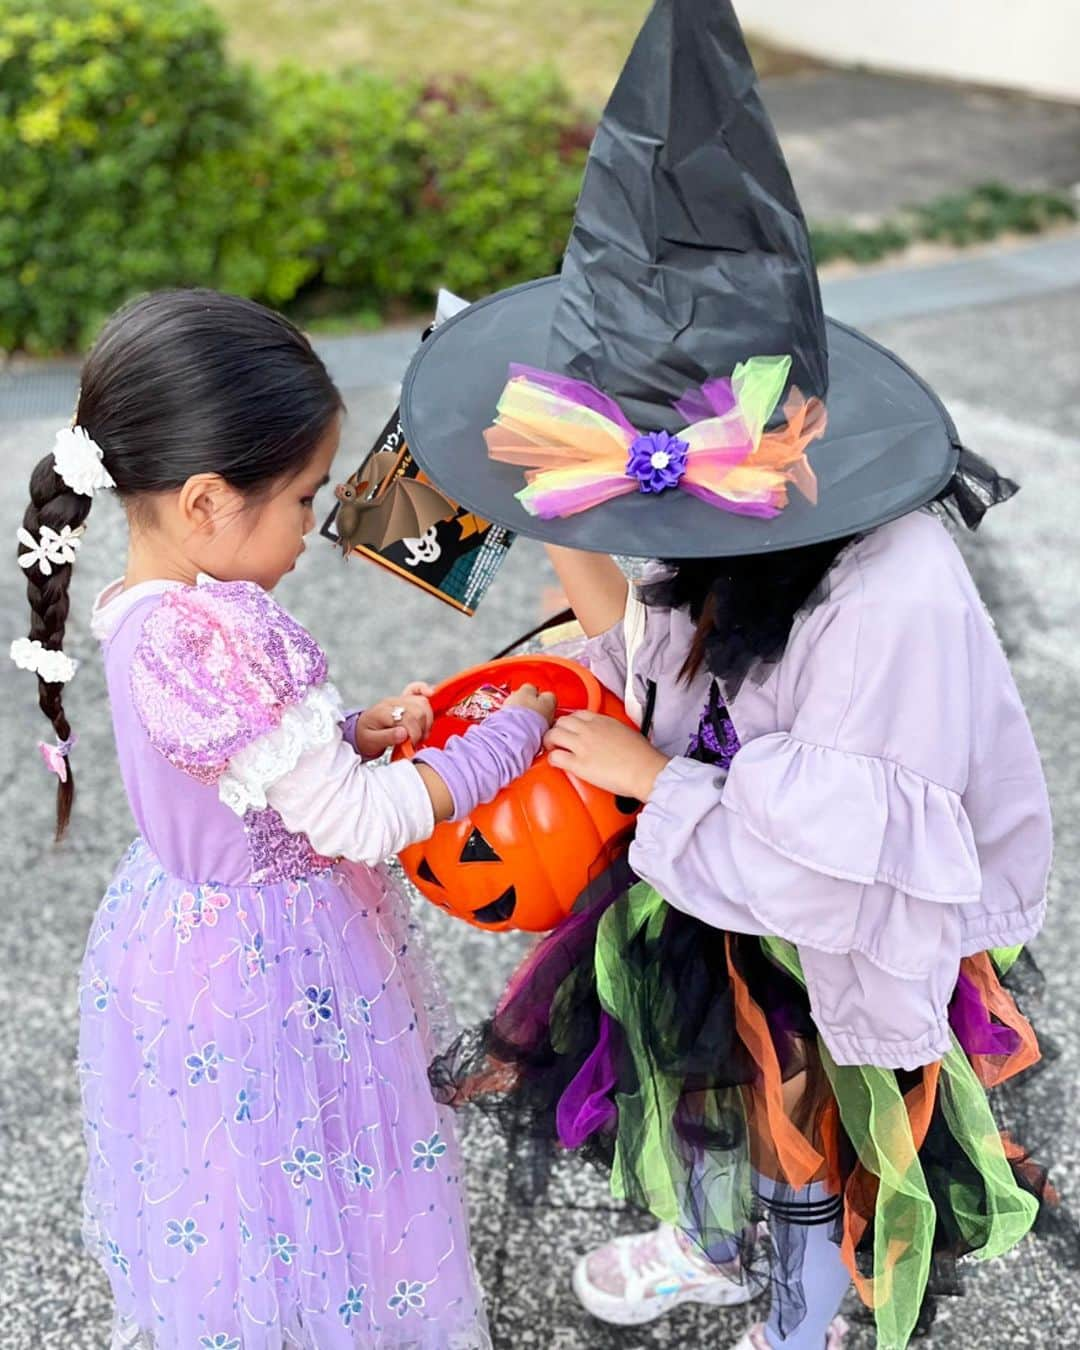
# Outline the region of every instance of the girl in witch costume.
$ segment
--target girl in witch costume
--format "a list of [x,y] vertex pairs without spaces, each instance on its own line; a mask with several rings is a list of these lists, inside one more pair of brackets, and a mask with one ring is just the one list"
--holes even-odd
[[[805,225],[729,4],[656,0],[594,140],[562,276],[491,296],[437,331],[414,359],[403,388],[402,419],[413,454],[440,488],[486,517],[546,541],[589,638],[581,657],[639,716],[641,732],[583,713],[560,720],[546,738],[553,762],[591,783],[645,802],[628,859],[636,878],[591,893],[520,967],[488,1027],[433,1068],[448,1101],[487,1097],[516,1122],[609,1164],[614,1194],[649,1209],[663,1224],[655,1233],[611,1243],[579,1264],[574,1284],[589,1309],[613,1322],[645,1321],[684,1299],[735,1304],[771,1286],[770,1315],[739,1346],[816,1350],[843,1342],[839,1305],[852,1280],[874,1314],[879,1347],[906,1346],[933,1287],[960,1255],[999,1256],[1031,1230],[1049,1193],[1044,1174],[996,1124],[988,1093],[1036,1062],[1039,1045],[1006,986],[1043,921],[1051,845],[1049,806],[1038,754],[1002,650],[940,511],[949,507],[969,526],[1016,489],[964,448],[937,396],[890,352],[823,316]],[[629,593],[613,563],[578,551],[661,559]],[[769,1265],[759,1262],[761,1218],[768,1219]]]

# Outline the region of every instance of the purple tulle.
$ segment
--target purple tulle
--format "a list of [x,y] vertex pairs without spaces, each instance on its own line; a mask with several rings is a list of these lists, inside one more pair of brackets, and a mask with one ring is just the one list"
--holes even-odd
[[348,864],[301,880],[263,885],[195,886],[167,873],[141,840],[118,869],[91,930],[80,985],[79,1070],[88,1133],[85,1240],[111,1280],[119,1318],[158,1350],[235,1346],[319,1350],[444,1350],[452,1344],[488,1345],[470,1259],[458,1152],[450,1116],[432,1100],[426,1069],[433,1052],[408,902],[375,870]]
[[1008,1056],[1020,1049],[1021,1037],[1011,1028],[992,1022],[975,985],[967,976],[960,973],[949,1010],[950,1024],[963,1050],[969,1055],[979,1054],[998,1056]]
[[618,1079],[612,1042],[612,1018],[604,1011],[600,1017],[600,1026],[597,1044],[563,1094],[557,1106],[556,1121],[560,1144],[569,1149],[577,1149],[597,1130],[613,1127],[617,1118],[617,1109],[611,1095]]
[[698,389],[688,391],[673,405],[688,424],[725,415],[737,405],[730,378],[725,377],[708,381]]
[[589,383],[517,363],[510,363],[510,379],[524,377],[558,395],[609,418],[634,437],[638,436],[638,431],[628,420],[616,401],[605,395]]

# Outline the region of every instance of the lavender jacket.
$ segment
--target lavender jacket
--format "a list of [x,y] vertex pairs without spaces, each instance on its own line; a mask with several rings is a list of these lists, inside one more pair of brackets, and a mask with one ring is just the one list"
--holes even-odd
[[1052,843],[1048,796],[1033,736],[997,636],[956,546],[937,517],[923,511],[879,528],[843,553],[828,576],[828,596],[796,619],[784,656],[760,684],[748,678],[728,706],[742,745],[728,774],[683,756],[709,691],[711,677],[702,673],[688,685],[678,678],[693,628],[685,612],[649,608],[628,679],[624,624],[588,642],[581,657],[609,687],[643,703],[648,679],[658,682],[652,741],[672,758],[640,817],[631,865],[675,907],[717,927],[754,935],[775,934],[798,945],[818,1029],[836,1062],[912,1069],[940,1058],[951,1045],[947,1011],[962,956],[1029,941],[1042,925]]

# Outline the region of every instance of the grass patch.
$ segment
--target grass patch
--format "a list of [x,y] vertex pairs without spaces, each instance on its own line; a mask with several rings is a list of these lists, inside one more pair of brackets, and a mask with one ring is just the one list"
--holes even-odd
[[[511,76],[524,64],[552,64],[575,95],[589,106],[598,107],[607,97],[652,0],[474,0],[274,0],[212,0],[228,24],[232,52],[265,68],[289,59],[313,68],[334,69],[360,64],[390,75],[436,78],[488,70]],[[751,40],[751,49],[760,75],[784,74],[811,64],[806,58]]]
[[878,224],[863,227],[846,224],[811,224],[811,235],[818,265],[844,259],[863,264],[879,261],[917,243],[936,243],[961,248],[1010,234],[1033,235],[1080,218],[1076,202],[1065,193],[1016,190],[999,183],[987,183],[966,192],[944,196]]

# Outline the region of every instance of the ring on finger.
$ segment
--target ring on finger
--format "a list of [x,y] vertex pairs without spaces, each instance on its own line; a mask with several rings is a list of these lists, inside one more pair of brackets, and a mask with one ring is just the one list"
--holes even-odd
[[406,708],[402,705],[395,705],[391,711],[391,716],[392,722],[396,725],[401,723],[406,713]]

